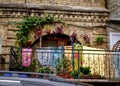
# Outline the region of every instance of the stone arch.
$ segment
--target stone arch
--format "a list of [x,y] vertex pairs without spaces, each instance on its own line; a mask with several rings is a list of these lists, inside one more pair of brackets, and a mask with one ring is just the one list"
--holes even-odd
[[[62,34],[56,34],[52,33],[50,34],[46,34],[41,36],[42,42],[41,40],[42,46],[43,47],[53,47],[66,46],[70,46],[72,44],[70,40],[71,36],[70,35]],[[40,46],[40,37],[38,37],[31,45],[30,47],[35,47],[35,48]],[[78,41],[80,40],[75,39],[77,40],[75,42],[81,43]],[[48,44],[51,43],[51,45]],[[53,43],[52,44],[52,42],[53,42]],[[55,44],[55,45],[54,46],[54,44]]]

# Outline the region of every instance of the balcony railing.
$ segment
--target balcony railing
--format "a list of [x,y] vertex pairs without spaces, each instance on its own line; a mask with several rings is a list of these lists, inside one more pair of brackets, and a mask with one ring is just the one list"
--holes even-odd
[[53,48],[49,48],[51,47],[45,48],[20,48],[12,47],[10,51],[10,61],[9,70],[14,71],[24,71],[33,72],[50,73],[48,74],[52,73],[60,75],[61,77],[68,78],[73,78],[72,76],[74,76],[74,78],[78,79],[84,78],[85,79],[99,79],[97,78],[104,79],[109,79],[120,78],[120,56],[120,52],[111,51],[107,50],[97,49],[74,49],[71,47],[69,47],[65,46],[67,47]]
[[3,70],[4,68],[5,63],[5,59],[1,54],[0,57],[0,70]]

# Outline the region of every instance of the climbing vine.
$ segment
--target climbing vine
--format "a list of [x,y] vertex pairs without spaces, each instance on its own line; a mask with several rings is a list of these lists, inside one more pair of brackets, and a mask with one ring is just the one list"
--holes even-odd
[[47,15],[49,14],[46,15],[42,17],[28,17],[23,19],[22,22],[16,23],[16,27],[19,28],[19,31],[17,31],[16,38],[17,38],[16,43],[17,46],[24,46],[22,47],[26,46],[27,42],[29,39],[30,38],[29,33],[31,30],[36,31],[37,29],[40,30],[44,27],[44,25],[48,24],[52,24],[60,22],[59,20],[55,18],[51,15]]

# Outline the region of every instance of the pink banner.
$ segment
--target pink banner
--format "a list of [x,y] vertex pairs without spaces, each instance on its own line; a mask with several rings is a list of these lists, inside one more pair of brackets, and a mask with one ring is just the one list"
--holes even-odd
[[29,49],[25,48],[23,49],[22,50],[22,66],[28,67],[29,66],[30,66],[32,58],[32,49]]

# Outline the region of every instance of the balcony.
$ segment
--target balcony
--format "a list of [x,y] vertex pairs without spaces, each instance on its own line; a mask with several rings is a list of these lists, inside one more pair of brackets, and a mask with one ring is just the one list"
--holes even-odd
[[11,47],[10,54],[10,61],[9,70],[12,71],[16,71],[33,72],[46,73],[51,74],[55,74],[66,79],[83,80],[98,80],[96,79],[108,81],[113,80],[119,80],[120,78],[119,68],[120,66],[120,52],[107,50],[99,49],[94,48],[86,47],[85,46],[80,49],[73,48],[72,46],[65,46],[63,47],[54,48],[49,47],[37,48],[21,48]]

